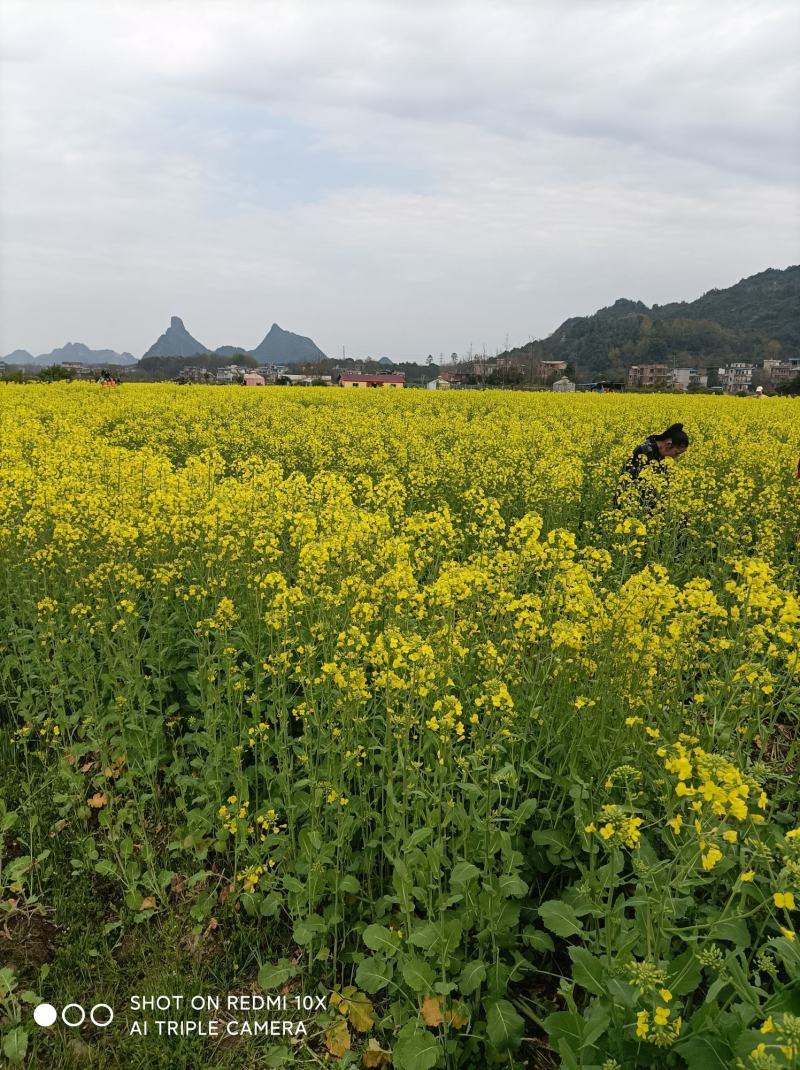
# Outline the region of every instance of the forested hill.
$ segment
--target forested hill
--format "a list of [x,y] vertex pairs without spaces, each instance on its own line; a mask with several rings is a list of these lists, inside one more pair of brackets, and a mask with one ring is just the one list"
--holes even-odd
[[[726,289],[711,290],[695,301],[648,307],[644,302],[622,299],[590,316],[569,318],[548,338],[532,343],[539,359],[562,359],[574,364],[582,375],[618,374],[633,363],[656,362],[706,366],[735,360],[760,361],[766,356],[800,356],[800,265],[780,270],[770,269],[743,280]],[[531,349],[531,343],[511,352],[520,355]]]
[[693,302],[676,302],[663,306],[653,305],[652,316],[664,319],[680,318],[698,320],[712,320],[726,327],[751,329],[789,346],[800,347],[800,265],[781,270],[769,269],[745,279],[726,289],[712,289]]

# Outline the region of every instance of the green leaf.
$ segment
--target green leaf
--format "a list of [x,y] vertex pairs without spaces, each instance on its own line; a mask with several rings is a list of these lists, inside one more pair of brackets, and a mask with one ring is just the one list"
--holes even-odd
[[581,1049],[594,1046],[595,1042],[606,1032],[611,1019],[610,1010],[600,1001],[596,1001],[590,1015],[585,1020]]
[[461,918],[456,916],[443,921],[441,928],[441,954],[443,959],[447,959],[452,952],[457,948],[461,940],[463,932],[463,924]]
[[605,969],[601,961],[590,953],[586,948],[574,946],[569,948],[569,954],[573,964],[572,977],[576,984],[596,995],[605,995]]
[[360,883],[354,875],[348,874],[341,878],[338,885],[338,891],[351,894],[357,894],[361,889]]
[[723,940],[730,941],[740,948],[744,949],[750,947],[751,937],[747,923],[741,918],[719,920],[711,926],[708,935],[709,940]]
[[406,982],[413,991],[418,993],[430,991],[435,979],[435,974],[433,968],[419,956],[412,956],[401,962],[401,972]]
[[274,917],[278,912],[282,903],[282,897],[277,892],[270,892],[262,901],[260,907],[260,915],[263,917]]
[[498,883],[498,892],[504,898],[519,898],[525,896],[528,890],[528,884],[515,874],[500,877]]
[[11,1063],[22,1063],[27,1052],[28,1044],[28,1033],[24,1027],[18,1026],[9,1032],[6,1036],[3,1041],[2,1049],[5,1056]]
[[583,1030],[583,1019],[576,1013],[567,1011],[552,1013],[545,1019],[543,1025],[551,1041],[565,1041],[569,1048],[576,1054],[582,1046]]
[[425,1032],[406,1037],[401,1036],[395,1044],[392,1053],[392,1061],[396,1070],[432,1070],[439,1060],[439,1055],[442,1049],[440,1043],[431,1033]]
[[475,961],[465,965],[462,970],[459,978],[458,987],[460,992],[464,995],[469,995],[477,990],[486,977],[486,967],[484,963],[479,961]]
[[525,946],[530,947],[537,951],[550,952],[554,950],[554,943],[552,937],[547,933],[536,929],[532,926],[526,926],[522,934],[522,941]]
[[402,863],[398,861],[393,874],[393,887],[403,913],[407,914],[411,912],[413,908],[413,882],[410,877],[406,866]]
[[535,798],[529,798],[522,802],[515,813],[515,824],[518,826],[528,820],[536,811],[539,801]]
[[728,1043],[716,1034],[710,1033],[705,1033],[698,1035],[692,1035],[676,1043],[674,1049],[685,1062],[687,1070],[727,1070],[735,1064],[733,1051]]
[[628,983],[617,977],[609,977],[607,984],[607,990],[613,1002],[631,1010],[636,1006],[637,1000],[637,994],[635,989]]
[[297,944],[304,945],[311,943],[316,935],[324,931],[326,927],[324,920],[318,915],[310,915],[310,916],[297,922],[294,926],[293,931],[293,935]]
[[404,851],[410,850],[426,842],[432,835],[432,829],[427,827],[416,830],[409,839],[403,846]]
[[524,1025],[523,1020],[509,1001],[501,999],[487,1002],[487,1034],[495,1050],[500,1053],[517,1049],[522,1038]]
[[266,964],[260,968],[258,975],[258,984],[264,991],[281,986],[288,980],[298,974],[298,968],[283,960],[276,965]]
[[702,977],[702,971],[692,947],[670,962],[667,978],[667,988],[676,996],[686,995],[692,993],[699,987]]
[[409,936],[409,942],[415,946],[427,950],[431,949],[437,942],[440,936],[439,930],[435,924],[431,922],[425,922],[418,926]]
[[263,1057],[265,1060],[265,1066],[269,1068],[277,1068],[287,1066],[294,1061],[294,1055],[284,1044],[277,1048],[273,1048]]
[[476,880],[480,874],[480,870],[474,864],[464,861],[456,863],[450,875],[450,885],[463,887]]
[[356,972],[356,981],[359,987],[370,994],[374,994],[389,984],[392,977],[392,968],[381,955],[376,955],[361,962]]
[[550,900],[541,905],[538,909],[540,915],[546,927],[559,936],[567,937],[581,933],[583,929],[582,923],[578,919],[573,909],[560,900]]
[[374,951],[381,951],[390,956],[395,954],[402,939],[398,933],[394,933],[385,926],[371,923],[362,934],[362,938],[367,947]]

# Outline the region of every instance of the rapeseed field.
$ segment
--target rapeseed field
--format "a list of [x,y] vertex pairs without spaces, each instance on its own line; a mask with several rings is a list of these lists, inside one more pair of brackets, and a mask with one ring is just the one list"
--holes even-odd
[[[786,1068],[800,1062],[800,599],[798,592],[800,409],[792,399],[299,389],[57,384],[0,387],[0,1014],[5,1055],[12,1064],[37,1066],[513,1068]],[[277,1037],[131,1035],[130,993],[201,992],[269,993],[318,1000],[301,1030]],[[692,442],[646,502],[627,492],[614,507],[620,471],[635,445],[679,418]],[[117,1019],[109,1029],[37,1028],[30,1009],[41,1002],[112,1005]]]

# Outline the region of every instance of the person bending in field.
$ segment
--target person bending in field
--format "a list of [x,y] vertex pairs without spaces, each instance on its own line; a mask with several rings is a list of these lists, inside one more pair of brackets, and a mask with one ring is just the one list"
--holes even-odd
[[[689,446],[689,439],[680,422],[671,425],[660,435],[650,435],[641,444],[637,446],[624,466],[621,481],[614,500],[615,507],[619,508],[633,499],[649,509],[654,508],[658,500],[658,482],[667,478],[667,472],[664,462],[666,458],[677,459],[685,453]],[[645,470],[651,471],[656,479],[639,480]],[[631,487],[635,488],[635,495],[631,495]]]

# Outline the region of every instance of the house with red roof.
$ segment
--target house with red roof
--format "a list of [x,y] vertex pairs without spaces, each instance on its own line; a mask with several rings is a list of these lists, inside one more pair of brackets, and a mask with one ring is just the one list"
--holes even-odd
[[396,389],[405,387],[405,373],[387,374],[367,374],[344,372],[339,379],[339,386],[347,388],[371,388],[375,387]]

